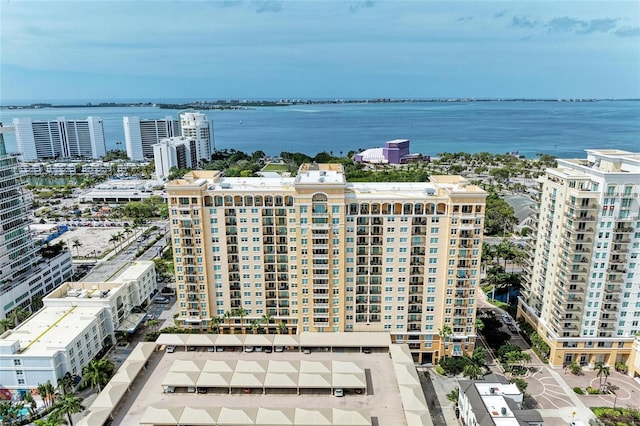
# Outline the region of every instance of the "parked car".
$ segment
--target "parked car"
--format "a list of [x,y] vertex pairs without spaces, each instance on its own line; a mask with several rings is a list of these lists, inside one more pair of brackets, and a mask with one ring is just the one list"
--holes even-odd
[[282,352],[284,351],[284,347],[280,346],[276,346],[275,348],[275,352]]
[[366,354],[371,354],[371,352],[372,352],[370,348],[363,348],[363,353]]
[[208,389],[203,387],[199,387],[197,390],[197,393],[200,394],[207,394],[208,390]]
[[254,347],[252,346],[247,346],[244,348],[244,352],[245,352],[249,353],[254,351]]
[[344,395],[344,390],[339,388],[334,390],[334,396],[339,397],[343,397]]
[[196,391],[196,387],[191,387],[191,386],[187,388],[187,393],[195,393]]
[[175,387],[173,386],[168,386],[166,390],[166,393],[174,393],[175,391]]
[[312,351],[308,348],[304,348],[303,351],[304,354],[310,354],[311,352]]
[[213,347],[207,347],[207,352],[214,352],[215,350],[215,348]]
[[174,353],[176,348],[176,346],[174,345],[170,345],[166,347],[166,352],[169,353]]

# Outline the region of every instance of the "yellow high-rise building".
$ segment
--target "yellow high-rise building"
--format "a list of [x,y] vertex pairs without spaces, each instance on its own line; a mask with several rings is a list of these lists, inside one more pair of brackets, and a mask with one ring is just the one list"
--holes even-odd
[[395,341],[408,342],[418,362],[435,362],[444,355],[470,354],[475,344],[475,295],[480,279],[480,261],[486,192],[458,176],[432,176],[431,182],[347,183],[340,164],[303,164],[295,177],[265,177],[229,178],[216,171],[193,171],[167,185],[178,299],[178,321],[184,327],[204,330],[213,328],[223,332],[299,332],[370,331],[390,332]]
[[640,331],[640,274],[636,266],[640,245],[640,217],[639,209],[640,175],[640,154],[616,150],[587,150],[587,159],[558,160],[557,168],[548,169],[540,179],[541,186],[533,241],[524,277],[525,281],[519,304],[519,315],[525,318],[550,347],[550,364],[559,367],[575,362],[589,367],[601,363],[613,366],[616,362],[628,363],[634,338]]

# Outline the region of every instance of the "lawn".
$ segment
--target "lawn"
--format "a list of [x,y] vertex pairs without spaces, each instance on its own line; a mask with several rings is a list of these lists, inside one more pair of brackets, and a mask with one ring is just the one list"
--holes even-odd
[[283,172],[287,171],[287,167],[285,164],[267,163],[269,164],[265,165],[261,171],[266,172]]

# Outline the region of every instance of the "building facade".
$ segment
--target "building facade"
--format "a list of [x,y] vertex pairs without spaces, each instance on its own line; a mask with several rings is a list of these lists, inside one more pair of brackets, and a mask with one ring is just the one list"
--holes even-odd
[[153,149],[153,145],[159,143],[161,139],[173,137],[180,135],[180,125],[179,121],[167,115],[164,119],[141,119],[136,116],[125,116],[123,121],[125,136],[125,143],[128,158],[135,161],[142,161],[146,159],[152,159],[154,154]]
[[67,282],[43,299],[44,307],[17,327],[0,335],[0,373],[2,389],[18,395],[49,380],[54,384],[68,372],[74,375],[82,375],[82,370],[108,342],[115,342],[115,332],[129,332],[144,320],[145,314],[131,314],[134,307],[149,303],[151,295],[157,291],[154,262],[140,261],[131,264],[113,279],[106,282]]
[[253,321],[266,320],[268,331],[307,332],[362,331],[388,331],[397,342],[408,343],[420,363],[436,362],[441,356],[471,353],[475,340],[475,292],[479,284],[480,259],[486,193],[459,176],[433,176],[431,182],[409,183],[346,183],[341,164],[305,164],[295,178],[225,178],[217,171],[192,171],[182,179],[168,183],[167,188],[178,295],[178,321],[186,328],[206,329],[216,322],[227,332],[244,332]]
[[640,248],[640,214],[639,209],[640,175],[640,154],[616,150],[587,150],[587,159],[558,160],[557,168],[548,169],[540,179],[540,188],[533,243],[529,246],[530,254],[524,277],[525,281],[519,304],[519,314],[531,324],[550,347],[549,363],[557,368],[574,362],[591,366],[601,362],[612,366],[617,362],[628,363],[634,338],[640,331],[640,274],[636,266]]
[[156,178],[160,179],[164,179],[168,178],[171,168],[175,167],[181,169],[193,168],[198,165],[196,149],[197,142],[194,138],[178,137],[162,139],[159,143],[153,146],[154,153],[155,173]]
[[0,123],[0,221],[2,225],[0,232],[0,318],[4,318],[9,312],[19,307],[29,309],[33,298],[37,296],[42,297],[72,275],[71,253],[67,250],[62,250],[44,258],[33,239],[29,227],[30,199],[22,187],[23,183],[18,168],[18,158],[6,154],[3,135],[4,131],[13,131],[13,128],[3,127]]
[[181,135],[190,139],[195,140],[196,150],[195,154],[197,161],[201,160],[210,161],[215,148],[214,139],[214,132],[213,123],[207,119],[207,115],[197,112],[185,112],[180,114]]
[[12,120],[15,127],[17,145],[24,161],[30,161],[42,159],[81,158],[100,158],[106,154],[106,148],[102,118],[90,117],[85,119],[68,120],[63,117],[49,121],[33,121],[29,118],[20,118]]

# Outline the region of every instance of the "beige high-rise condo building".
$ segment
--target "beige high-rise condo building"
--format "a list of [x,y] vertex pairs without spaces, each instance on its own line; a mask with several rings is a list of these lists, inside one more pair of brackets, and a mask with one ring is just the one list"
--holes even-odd
[[301,165],[296,177],[265,177],[229,178],[216,171],[194,171],[167,185],[178,297],[178,321],[184,327],[204,330],[212,328],[228,333],[249,332],[298,332],[372,331],[389,332],[396,341],[409,343],[417,362],[436,362],[444,355],[470,354],[475,342],[475,296],[480,280],[480,261],[486,192],[458,176],[432,176],[430,182],[352,183],[346,181],[341,164],[314,164]]
[[616,150],[587,150],[587,159],[558,160],[557,168],[549,169],[540,179],[541,185],[535,231],[525,278],[525,287],[519,303],[519,314],[531,324],[550,347],[550,364],[559,367],[574,362],[591,366],[601,362],[612,366],[617,362],[628,363],[634,337],[640,332],[640,271],[636,266],[640,249],[640,224],[639,209],[640,175],[640,154]]

